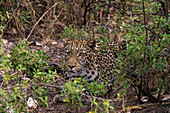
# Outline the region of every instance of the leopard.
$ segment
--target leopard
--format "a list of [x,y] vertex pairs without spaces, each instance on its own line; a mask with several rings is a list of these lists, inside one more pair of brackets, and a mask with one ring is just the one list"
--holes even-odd
[[[115,59],[119,58],[118,57],[118,51],[122,50],[122,51],[126,49],[126,45],[124,41],[111,41],[105,46],[102,47],[102,45],[106,45],[104,42],[98,40],[93,38],[94,39],[87,39],[89,40],[81,39],[72,39],[74,40],[64,39],[62,41],[64,46],[62,50],[63,52],[64,50],[65,65],[66,69],[64,77],[68,80],[68,79],[74,81],[76,77],[77,78],[81,77],[83,79],[81,80],[86,80],[86,83],[90,83],[94,81],[98,83],[104,84],[107,87],[105,88],[111,90],[109,89],[113,86],[115,78],[114,74],[116,70],[116,64]],[[60,96],[56,95],[53,101],[55,102],[58,100],[62,101],[64,99],[60,99],[59,100]]]

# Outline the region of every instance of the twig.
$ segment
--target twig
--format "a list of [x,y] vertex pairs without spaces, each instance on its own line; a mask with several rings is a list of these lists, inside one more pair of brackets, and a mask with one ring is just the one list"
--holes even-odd
[[[16,12],[16,10],[19,8],[17,7],[14,11],[12,15],[8,21],[3,28],[3,31],[5,29],[8,24],[12,19],[12,18]],[[19,4],[20,0],[19,0],[17,4]]]
[[19,21],[17,19],[14,13],[14,19],[16,22],[16,26],[18,30],[21,34],[22,36],[25,36],[25,34],[23,35],[23,34],[19,28],[19,26],[17,22]]
[[10,106],[9,105],[6,101],[1,92],[0,93],[2,99],[6,104],[10,111],[10,113],[14,113]]
[[[65,25],[58,20],[58,18],[61,14],[63,10],[62,8],[61,10],[57,16],[55,14],[54,18],[55,16],[55,19],[49,27],[50,28],[52,28],[53,24],[57,21],[57,24],[64,27],[68,29]],[[49,38],[52,33],[53,33],[52,31],[50,35],[49,34],[47,38],[48,40]]]
[[[166,9],[166,19],[168,23],[168,8],[169,10],[168,5],[168,0],[164,1],[166,2],[166,7],[165,5]],[[167,32],[168,35],[169,33],[169,29],[167,24],[165,29]],[[169,0],[169,2],[170,2],[170,1]]]
[[41,21],[43,17],[54,7],[58,4],[58,2],[56,3],[49,9],[44,13],[34,25],[30,33],[27,37],[26,40],[28,40],[36,26],[40,21],[40,19]]
[[34,17],[32,19],[35,23],[36,18],[35,11],[32,7],[32,6],[29,0],[27,0],[28,4],[27,4],[25,0],[25,3],[28,8],[30,5],[30,9],[32,10],[31,16],[32,15],[31,17]]
[[29,85],[42,85],[50,87],[61,88],[63,88],[63,86],[52,85],[43,83],[32,83]]

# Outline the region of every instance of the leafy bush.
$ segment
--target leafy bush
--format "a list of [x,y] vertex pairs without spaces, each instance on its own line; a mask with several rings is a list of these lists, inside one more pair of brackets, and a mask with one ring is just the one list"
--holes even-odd
[[[64,86],[62,90],[64,92],[60,95],[67,97],[62,101],[64,102],[68,102],[70,106],[75,107],[76,104],[76,108],[80,109],[79,110],[82,108],[87,107],[87,105],[91,104],[91,107],[95,109],[94,111],[97,112],[99,110],[100,110],[104,111],[108,113],[110,109],[111,110],[114,110],[113,104],[113,100],[102,98],[103,95],[103,98],[107,91],[105,88],[104,90],[105,86],[106,85],[96,83],[95,81],[90,83],[86,83],[88,82],[85,80],[80,79],[82,78],[78,78],[73,81],[73,82],[70,80],[68,80],[68,82],[64,84]],[[102,97],[99,97],[100,96]]]
[[2,77],[0,79],[1,83],[0,92],[0,97],[2,98],[0,101],[0,112],[8,111],[12,112],[26,112],[27,100],[29,97],[33,97],[34,100],[37,100],[38,104],[48,106],[48,102],[47,104],[48,99],[47,94],[49,89],[51,88],[48,88],[47,84],[52,84],[58,76],[55,72],[50,71],[50,69],[48,73],[42,70],[45,65],[48,61],[48,56],[41,51],[35,52],[30,51],[28,48],[28,42],[24,40],[22,40],[20,44],[15,46],[11,51],[11,56],[7,58],[6,54],[3,54],[3,50],[4,46],[1,42],[0,57],[0,64],[1,62],[0,72],[2,73]]
[[80,30],[76,28],[74,27],[76,26],[71,25],[70,24],[68,28],[65,27],[62,33],[59,34],[59,35],[62,39],[64,37],[70,39],[85,39],[92,38],[92,31],[86,28],[82,27],[82,29]]
[[16,45],[15,44],[15,49],[12,49],[10,61],[11,63],[11,68],[13,68],[15,72],[15,70],[17,70],[25,73],[30,76],[32,76],[33,72],[35,72],[37,70],[42,70],[43,68],[48,62],[49,57],[43,52],[39,50],[37,51],[39,52],[33,52],[28,49],[28,42],[24,40],[22,40],[20,44]]

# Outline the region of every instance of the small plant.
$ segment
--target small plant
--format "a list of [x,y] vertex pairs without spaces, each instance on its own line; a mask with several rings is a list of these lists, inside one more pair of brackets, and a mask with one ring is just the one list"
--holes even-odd
[[49,57],[43,52],[39,50],[37,51],[39,52],[33,52],[29,50],[28,49],[28,42],[24,40],[22,40],[20,44],[17,45],[16,44],[14,49],[12,49],[10,61],[11,61],[11,65],[14,70],[17,70],[27,74],[27,75],[32,76],[34,71],[38,70],[42,70],[43,66],[45,66],[47,64],[48,60]]
[[0,12],[0,21],[1,19],[0,26],[0,31],[3,32],[4,26],[7,21],[10,17],[11,14],[7,11],[5,11],[7,12],[3,15],[1,11]]
[[2,75],[5,75],[0,77],[0,81],[5,81],[3,82],[8,83],[9,78],[10,80],[10,75],[9,71],[10,69],[11,63],[8,62],[10,61],[8,56],[7,55],[6,53],[5,55],[4,48],[5,44],[0,40],[0,65],[1,63],[0,70],[3,72],[0,72],[4,74]]
[[[1,66],[0,69],[0,73],[2,73],[2,75],[0,78],[1,83],[0,86],[0,98],[2,98],[0,101],[0,112],[10,111],[11,112],[26,112],[27,110],[27,104],[28,98],[33,97],[37,102],[43,106],[47,106],[48,108],[48,102],[47,104],[48,98],[47,96],[48,90],[52,90],[45,85],[48,84],[52,84],[58,76],[56,72],[53,72],[49,70],[49,72],[44,72],[42,69],[44,65],[48,62],[48,58],[49,58],[45,53],[41,51],[35,52],[30,51],[28,48],[28,42],[24,40],[21,40],[21,43],[17,45],[11,50],[10,57],[9,57],[5,54],[4,53],[4,45],[1,41],[0,46],[0,62]],[[44,85],[45,87],[41,86]]]
[[[64,102],[68,102],[70,106],[72,106],[76,104],[78,109],[81,109],[82,107],[86,107],[87,102],[89,105],[91,102],[91,106],[95,108],[95,112],[97,112],[99,108],[100,110],[108,113],[110,109],[111,110],[114,110],[113,104],[112,100],[107,99],[103,98],[102,97],[106,94],[107,90],[105,89],[105,85],[96,83],[95,81],[88,84],[86,80],[82,80],[82,78],[78,78],[73,81],[69,80],[68,80],[67,84],[66,82],[62,90],[63,93],[60,95],[65,97],[66,98],[62,101]],[[100,95],[101,97],[98,96]]]
[[63,36],[64,38],[73,39],[86,39],[91,38],[92,34],[91,30],[90,32],[89,30],[90,36],[87,32],[87,28],[83,28],[80,30],[76,28],[72,25],[69,25],[69,28],[67,28],[65,27],[63,32],[60,34],[58,35],[62,38]]
[[22,13],[18,18],[18,20],[21,24],[22,30],[27,28],[30,23],[29,20],[31,18],[30,13],[29,11],[24,11],[20,12]]

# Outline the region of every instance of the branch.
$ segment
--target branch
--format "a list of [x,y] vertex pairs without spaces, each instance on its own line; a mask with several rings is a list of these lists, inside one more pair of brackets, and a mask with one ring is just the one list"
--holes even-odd
[[58,4],[58,2],[56,3],[49,9],[43,14],[40,18],[34,25],[30,33],[27,37],[26,40],[28,40],[36,26],[40,21],[40,19],[41,21],[43,17],[54,7]]
[[8,109],[9,107],[10,113],[14,113],[10,106],[9,105],[6,101],[1,92],[0,93],[1,97],[4,102],[6,103],[7,107]]

